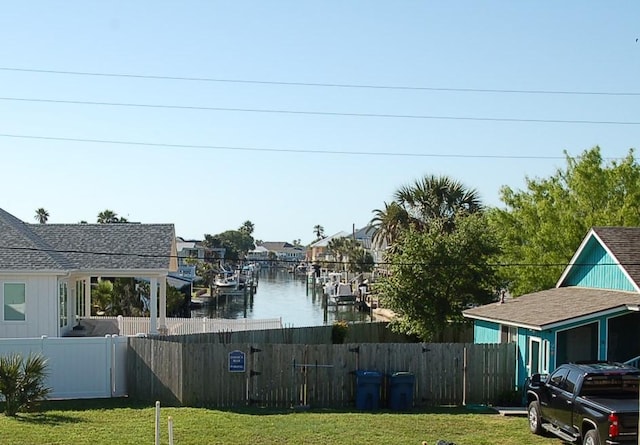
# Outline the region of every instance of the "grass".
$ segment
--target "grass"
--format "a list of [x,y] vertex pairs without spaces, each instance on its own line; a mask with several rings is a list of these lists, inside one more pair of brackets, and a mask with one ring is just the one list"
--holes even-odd
[[[424,441],[431,445],[442,439],[461,445],[479,445],[562,444],[557,439],[534,436],[529,431],[525,417],[505,417],[476,410],[472,411],[459,408],[444,408],[406,413],[323,410],[311,410],[303,412],[249,409],[225,411],[202,408],[176,408],[162,407],[161,412],[161,443],[168,444],[167,422],[170,415],[173,419],[174,443],[180,445],[223,444],[227,445],[308,444],[336,445],[375,444],[420,445]],[[154,444],[154,406],[137,404],[125,399],[50,402],[43,403],[37,412],[20,414],[15,418],[0,415],[0,440],[3,445],[24,444],[92,444]]]

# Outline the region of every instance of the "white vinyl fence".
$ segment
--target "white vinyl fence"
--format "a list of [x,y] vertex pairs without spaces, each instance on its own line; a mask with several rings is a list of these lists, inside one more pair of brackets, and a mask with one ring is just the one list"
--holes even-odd
[[[166,318],[167,332],[168,335],[183,335],[200,333],[223,332],[232,332],[254,330],[279,329],[282,328],[282,318],[266,319],[216,319],[203,317],[205,318]],[[150,325],[150,317],[96,317],[84,317],[81,319],[100,320],[116,320],[117,322],[120,336],[135,335],[143,333],[149,333]]]
[[40,354],[47,359],[48,367],[48,375],[45,385],[53,389],[50,399],[105,398],[127,396],[126,374],[127,337],[109,336],[103,337],[75,337],[51,338],[47,337],[20,339],[0,339],[0,356],[16,353],[26,357],[31,353]]

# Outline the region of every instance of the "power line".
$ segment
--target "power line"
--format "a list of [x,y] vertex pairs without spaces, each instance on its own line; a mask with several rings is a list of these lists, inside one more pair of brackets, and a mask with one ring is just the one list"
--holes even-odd
[[479,117],[467,116],[449,116],[397,114],[357,113],[290,110],[243,108],[173,105],[163,104],[149,104],[91,101],[64,100],[33,98],[0,97],[2,101],[45,103],[71,105],[80,105],[126,107],[157,109],[169,109],[199,111],[212,111],[279,114],[354,117],[384,118],[399,119],[441,120],[470,121],[508,122],[523,123],[550,123],[573,124],[606,125],[640,125],[638,121],[608,121],[586,120],[542,119],[510,118]]
[[[390,152],[364,152],[341,150],[328,150],[269,148],[226,146],[210,145],[176,144],[131,141],[98,139],[76,138],[14,134],[0,133],[0,137],[9,138],[33,140],[42,140],[64,142],[106,144],[139,146],[163,148],[202,149],[240,151],[265,152],[274,152],[308,154],[331,154],[365,156],[408,157],[433,158],[494,159],[539,160],[560,160],[566,158],[561,156],[517,155],[494,155],[472,154],[453,154]],[[606,159],[619,159],[617,158],[603,158]]]
[[501,89],[473,88],[434,87],[418,86],[333,83],[296,82],[219,78],[149,75],[122,73],[113,73],[78,71],[18,68],[14,67],[0,67],[0,71],[26,72],[42,74],[48,74],[82,76],[141,79],[201,82],[248,84],[290,86],[338,88],[413,91],[453,92],[472,93],[509,94],[564,95],[618,96],[640,96],[640,92],[591,91],[553,90]]
[[[22,247],[0,246],[0,250],[21,251],[51,253],[65,253],[95,255],[108,256],[117,256],[151,258],[186,258],[175,255],[157,254],[142,254],[130,252],[118,252],[96,251],[69,249],[50,249],[31,247]],[[580,266],[638,266],[640,263],[634,262],[629,263],[486,263],[491,267],[557,267]],[[384,262],[364,262],[359,264],[371,265],[398,266],[446,267],[453,267],[470,266],[477,263],[406,263]],[[249,260],[236,260],[242,262],[272,262],[272,260],[266,259],[253,259]],[[299,264],[299,260],[276,260],[280,263]],[[323,261],[319,263],[343,265],[344,263],[340,261]]]

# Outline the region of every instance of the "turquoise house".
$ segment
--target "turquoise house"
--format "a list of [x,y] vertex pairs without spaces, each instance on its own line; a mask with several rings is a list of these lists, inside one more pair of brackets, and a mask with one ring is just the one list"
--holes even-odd
[[559,279],[555,288],[533,293],[470,309],[463,312],[464,316],[474,320],[474,343],[494,343],[515,342],[518,346],[517,383],[520,388],[528,376],[540,372],[551,372],[562,363],[589,360],[637,361],[640,355],[640,227],[597,227],[590,230]]

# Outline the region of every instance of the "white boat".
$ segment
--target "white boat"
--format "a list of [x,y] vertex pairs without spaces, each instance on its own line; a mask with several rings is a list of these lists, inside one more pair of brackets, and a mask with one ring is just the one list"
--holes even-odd
[[236,276],[232,275],[233,276],[226,276],[222,277],[222,276],[215,279],[214,284],[216,287],[221,288],[234,288],[238,286],[238,280]]
[[329,273],[329,281],[324,286],[324,292],[327,296],[329,301],[334,304],[351,304],[356,303],[357,297],[353,292],[351,284],[347,283],[341,282],[341,274],[337,273]]

